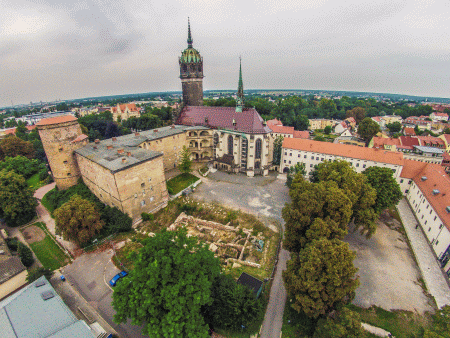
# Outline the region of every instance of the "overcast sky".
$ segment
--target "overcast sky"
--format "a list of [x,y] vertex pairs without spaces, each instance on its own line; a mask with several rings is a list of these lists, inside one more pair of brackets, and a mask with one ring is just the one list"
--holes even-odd
[[190,16],[194,45],[204,58],[204,89],[236,89],[238,78],[239,55],[242,55],[244,89],[317,89],[367,91],[450,97],[450,1],[414,0],[291,0],[228,1],[222,0],[146,0],[88,0],[84,1],[62,0],[0,0],[0,106],[43,100],[68,99],[92,96],[175,90],[182,90],[179,77],[178,58],[187,44],[187,17]]

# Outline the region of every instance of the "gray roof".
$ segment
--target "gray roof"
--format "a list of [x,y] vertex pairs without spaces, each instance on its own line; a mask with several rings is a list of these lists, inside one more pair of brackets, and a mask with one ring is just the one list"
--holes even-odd
[[422,152],[438,154],[443,154],[444,152],[444,150],[435,148],[436,147],[420,146],[414,146],[414,148],[415,148]]
[[97,143],[91,143],[81,148],[75,150],[76,153],[100,165],[114,173],[153,159],[163,155],[161,152],[144,149],[137,147],[144,142],[159,139],[166,137],[179,134],[189,130],[210,129],[202,126],[195,127],[175,125],[166,127],[149,130],[122,136],[104,140]]
[[22,263],[19,257],[15,256],[11,256],[6,259],[2,260],[0,260],[0,284],[4,283],[5,282],[11,278],[15,276],[26,269],[24,265]]
[[[44,276],[7,298],[0,302],[0,331],[5,338],[63,337],[57,333],[63,331],[66,337],[71,337],[90,338],[95,337],[87,325],[77,324],[79,321],[68,308]],[[50,293],[54,296],[44,301],[43,293]]]

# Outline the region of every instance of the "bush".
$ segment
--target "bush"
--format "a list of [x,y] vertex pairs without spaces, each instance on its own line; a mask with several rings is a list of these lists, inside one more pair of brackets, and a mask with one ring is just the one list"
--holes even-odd
[[16,252],[18,249],[18,239],[14,237],[15,238],[7,238],[6,241],[8,247],[10,251],[12,251]]
[[197,206],[195,205],[185,204],[181,204],[183,205],[179,205],[179,210],[186,213],[186,214],[191,215],[196,211],[197,211]]
[[49,176],[47,168],[44,168],[43,170],[39,172],[39,181],[43,181],[47,179]]
[[122,212],[116,207],[112,208],[112,207],[106,205],[100,212],[101,218],[105,223],[104,228],[108,234],[112,234],[118,232],[125,232],[131,230],[132,226],[132,219],[126,214]]
[[32,251],[24,244],[20,242],[18,242],[18,251],[19,257],[24,266],[29,267],[34,263],[34,260]]
[[36,280],[42,276],[45,276],[47,279],[48,280],[52,277],[53,273],[51,270],[43,267],[38,267],[40,268],[36,268],[29,271],[27,278],[27,282],[30,283]]
[[141,215],[143,221],[150,221],[154,220],[154,215],[152,214],[147,213],[143,212]]

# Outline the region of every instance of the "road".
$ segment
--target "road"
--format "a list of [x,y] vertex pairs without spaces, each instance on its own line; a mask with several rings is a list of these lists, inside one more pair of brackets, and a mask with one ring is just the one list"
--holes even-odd
[[[198,187],[192,197],[209,201],[216,201],[225,205],[251,213],[266,219],[276,219],[282,226],[284,232],[284,222],[280,213],[286,202],[289,202],[288,189],[285,185],[285,178],[283,175],[279,176],[274,173],[267,177],[258,176],[250,178],[240,174],[232,175],[218,171],[210,174],[206,178],[202,178],[203,183]],[[270,292],[270,298],[261,330],[261,338],[269,338],[280,337],[286,300],[286,292],[282,278],[282,271],[286,269],[286,264],[290,257],[288,251],[281,249],[279,254],[277,268]]]

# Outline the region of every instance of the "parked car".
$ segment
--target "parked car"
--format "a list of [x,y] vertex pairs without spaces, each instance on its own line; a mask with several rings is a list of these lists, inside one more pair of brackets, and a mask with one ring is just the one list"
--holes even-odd
[[122,271],[120,272],[113,277],[109,282],[109,283],[112,287],[116,286],[116,284],[119,279],[124,277],[128,275],[128,273],[126,271]]

